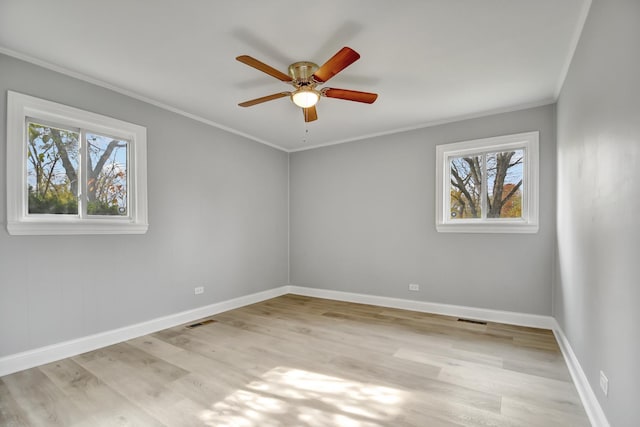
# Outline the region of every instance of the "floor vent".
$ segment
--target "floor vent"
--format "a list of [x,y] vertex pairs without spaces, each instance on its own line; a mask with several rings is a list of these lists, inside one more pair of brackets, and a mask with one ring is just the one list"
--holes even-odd
[[208,324],[213,323],[216,321],[212,319],[208,319],[192,324],[188,325],[187,328],[191,329]]
[[458,318],[457,321],[462,322],[470,323],[475,324],[483,325],[487,325],[487,322],[475,320],[462,318]]

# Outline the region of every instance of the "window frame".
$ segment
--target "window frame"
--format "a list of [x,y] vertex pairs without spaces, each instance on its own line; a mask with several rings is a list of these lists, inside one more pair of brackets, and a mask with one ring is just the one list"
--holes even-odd
[[[145,234],[148,229],[146,147],[146,127],[50,101],[11,91],[7,91],[7,231],[12,235],[67,235],[90,234]],[[128,141],[127,178],[128,216],[91,216],[51,214],[28,214],[27,162],[27,122],[33,120],[65,127],[122,139]],[[85,173],[84,166],[79,166],[81,173]]]
[[[481,233],[537,233],[539,229],[539,131],[528,132],[436,145],[436,228],[438,232]],[[509,151],[516,149],[523,149],[525,154],[523,168],[523,183],[522,218],[479,218],[459,219],[451,220],[450,215],[450,159],[454,157]],[[482,180],[486,187],[486,173]]]

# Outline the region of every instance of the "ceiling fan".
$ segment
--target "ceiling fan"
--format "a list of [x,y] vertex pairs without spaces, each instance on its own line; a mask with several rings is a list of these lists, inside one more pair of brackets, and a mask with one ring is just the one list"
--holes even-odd
[[305,122],[317,121],[316,105],[321,97],[333,98],[371,104],[377,99],[378,94],[351,90],[325,87],[326,88],[318,88],[361,57],[359,54],[349,47],[344,47],[321,66],[307,61],[295,62],[288,67],[288,75],[248,55],[237,56],[237,60],[284,82],[289,83],[295,88],[291,93],[285,91],[243,102],[237,105],[247,107],[284,97],[290,96],[293,103],[302,108]]

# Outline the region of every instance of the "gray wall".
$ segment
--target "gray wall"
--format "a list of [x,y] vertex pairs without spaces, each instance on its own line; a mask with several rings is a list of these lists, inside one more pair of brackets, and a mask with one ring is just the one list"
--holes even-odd
[[[0,54],[0,220],[6,222],[6,91],[10,89],[146,126],[148,135],[149,232],[143,235],[75,236],[9,236],[3,226],[0,230],[0,356],[11,354],[139,322],[286,284],[288,280],[287,185],[288,154],[107,90]],[[192,288],[201,285],[207,287],[203,295],[195,296]]]
[[[291,284],[358,293],[546,315],[551,314],[552,275],[555,228],[555,105],[469,120],[345,144],[292,153],[290,161],[291,221]],[[536,130],[540,131],[540,230],[538,234],[477,234],[437,233],[435,229],[435,148],[436,144]],[[408,283],[420,283],[421,293],[408,292]]]
[[[640,255],[640,188],[640,34],[640,3],[636,0],[594,0],[558,103],[558,218],[557,262],[553,312],[569,340],[612,426],[637,426],[640,419]],[[599,370],[604,370],[609,379],[609,396],[605,397],[599,387]]]

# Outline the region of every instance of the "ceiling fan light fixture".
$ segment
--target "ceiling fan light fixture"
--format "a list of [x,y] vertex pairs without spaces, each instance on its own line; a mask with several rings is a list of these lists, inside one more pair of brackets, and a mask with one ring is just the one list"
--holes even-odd
[[294,104],[302,108],[308,108],[316,105],[320,97],[320,93],[313,89],[309,89],[301,88],[292,93],[291,98]]

